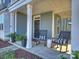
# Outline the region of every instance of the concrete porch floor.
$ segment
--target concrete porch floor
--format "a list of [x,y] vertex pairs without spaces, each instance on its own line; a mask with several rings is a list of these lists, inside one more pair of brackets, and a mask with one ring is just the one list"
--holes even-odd
[[44,59],[59,59],[61,54],[62,55],[63,55],[67,57],[67,59],[70,59],[70,55],[65,53],[61,53],[55,50],[56,49],[52,49],[42,46],[44,45],[39,45],[35,46],[32,48],[28,50],[25,51],[28,51],[36,55],[38,55],[38,56],[43,58]]

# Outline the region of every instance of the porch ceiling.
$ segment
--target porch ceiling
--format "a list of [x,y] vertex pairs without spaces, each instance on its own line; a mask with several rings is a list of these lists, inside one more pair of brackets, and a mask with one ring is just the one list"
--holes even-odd
[[27,14],[27,10],[26,5],[24,6],[20,7],[22,8],[17,9],[18,12],[25,14]]
[[71,15],[70,16],[71,12],[71,0],[34,0],[32,1],[33,11],[33,15],[42,13],[50,11],[54,11],[53,12],[58,14],[63,17],[70,17]]
[[[71,16],[71,0],[34,0],[29,4],[32,4],[33,15],[39,14],[47,12],[52,11],[57,14],[59,14],[61,17],[66,18],[72,17]],[[27,14],[26,10],[27,11],[26,5],[24,6],[23,6],[16,11],[18,11],[22,13]]]

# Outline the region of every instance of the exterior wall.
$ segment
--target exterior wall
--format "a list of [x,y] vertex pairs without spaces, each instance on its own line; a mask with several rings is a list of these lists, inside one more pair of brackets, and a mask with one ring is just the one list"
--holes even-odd
[[[67,31],[71,31],[71,25],[70,25],[67,23],[71,20],[69,19],[71,18],[61,19],[61,17],[54,14],[54,21],[55,19],[54,28],[55,29],[54,32],[55,30],[54,36],[57,37],[60,32],[60,31],[63,31],[63,30]],[[48,30],[48,38],[52,38],[52,28],[53,30],[52,26],[53,22],[52,24],[53,20],[51,19],[53,19],[52,14],[53,16],[52,12],[49,12],[41,14],[40,29],[43,30]],[[58,30],[57,29],[58,26],[59,28],[59,30]],[[58,31],[59,31],[58,33],[57,31]]]
[[47,33],[48,38],[52,38],[52,12],[48,12],[48,13],[41,14],[41,15],[40,28],[42,30],[48,30],[48,35]]
[[9,39],[5,36],[8,35],[10,32],[10,19],[9,15],[10,17],[9,13],[5,12],[4,12],[0,15],[2,15],[2,18],[0,18],[1,19],[3,20],[1,21],[3,24],[3,30],[0,30],[0,38],[4,40]]
[[70,18],[66,18],[62,20],[62,24],[63,22],[62,26],[64,31],[71,31],[71,24],[68,23],[72,21],[71,20]]
[[2,10],[8,6],[11,0],[0,0],[0,10]]
[[[61,18],[61,16],[57,15],[55,15],[55,37],[57,37],[59,35],[60,31],[71,31],[71,24],[68,23],[71,22],[71,18]],[[58,30],[58,28],[59,28],[59,29]]]
[[21,34],[25,35],[26,33],[27,21],[27,16],[23,14],[19,13],[17,13],[17,34]]
[[[0,24],[1,22],[4,26],[4,13],[0,14]],[[0,38],[3,39],[4,39],[4,27],[3,30],[0,30]]]
[[10,13],[6,12],[5,11],[4,18],[4,36],[5,40],[9,38],[6,37],[6,35],[10,34]]
[[0,31],[0,39],[4,39],[4,31]]
[[54,29],[55,33],[54,31],[54,37],[58,37],[59,34],[61,30],[61,17],[59,15],[55,14],[54,15],[54,25],[55,31]]

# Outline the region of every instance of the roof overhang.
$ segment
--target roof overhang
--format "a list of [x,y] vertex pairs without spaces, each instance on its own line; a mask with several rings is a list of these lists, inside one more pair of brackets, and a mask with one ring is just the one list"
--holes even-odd
[[33,0],[21,0],[17,2],[9,7],[8,8],[9,12],[10,12],[14,11],[27,4],[31,2]]

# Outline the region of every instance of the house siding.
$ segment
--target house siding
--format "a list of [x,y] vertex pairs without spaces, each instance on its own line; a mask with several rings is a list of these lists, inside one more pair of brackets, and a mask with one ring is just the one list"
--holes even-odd
[[52,38],[52,12],[48,12],[48,13],[41,14],[41,19],[40,24],[41,22],[40,26],[40,30],[47,30],[48,32],[47,36],[49,37],[47,38]]
[[4,34],[5,32],[4,37],[5,39],[9,39],[5,36],[9,34],[10,34],[10,13],[6,12],[5,11],[4,18]]
[[20,34],[25,35],[26,33],[27,21],[27,16],[23,14],[19,13],[17,13],[17,34]]
[[1,0],[0,3],[0,10],[3,10],[4,8],[8,8],[7,7],[11,1],[12,0]]
[[[0,24],[1,22],[4,26],[4,13],[0,14]],[[3,30],[0,30],[0,39],[4,39],[4,27]]]

